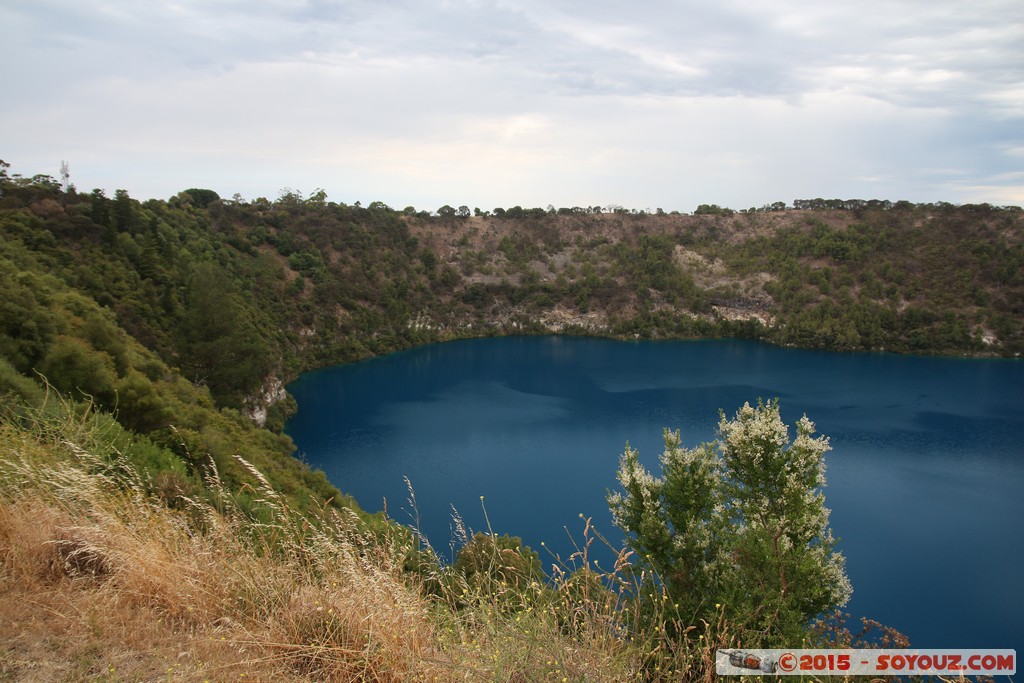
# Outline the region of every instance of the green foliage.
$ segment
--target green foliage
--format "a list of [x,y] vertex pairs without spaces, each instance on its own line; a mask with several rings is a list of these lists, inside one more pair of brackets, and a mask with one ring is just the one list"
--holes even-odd
[[[126,429],[109,414],[96,410],[93,403],[70,400],[48,387],[46,392],[35,390],[27,391],[28,396],[15,397],[0,410],[0,427],[13,426],[19,430],[33,434],[42,439],[68,448],[77,453],[89,453],[94,459],[84,461],[95,471],[119,468],[128,462],[150,482],[160,475],[167,474],[177,477],[186,488],[200,488],[198,478],[190,476],[184,463],[173,453],[145,436],[141,436]],[[4,373],[3,366],[0,362],[0,379]]]
[[721,414],[716,442],[683,449],[678,432],[665,431],[665,450],[661,457],[662,476],[655,478],[640,463],[638,453],[627,446],[617,475],[623,490],[608,496],[615,524],[624,530],[641,566],[661,582],[688,622],[711,621],[722,604],[733,621],[748,631],[749,642],[784,644],[800,636],[810,619],[845,603],[851,593],[842,556],[835,551],[821,488],[825,484],[823,455],[829,448],[827,437],[813,437],[814,425],[805,416],[796,423],[797,436],[791,441],[777,401],[752,407],[746,403],[731,420]]
[[113,360],[105,353],[96,351],[84,340],[64,335],[55,337],[40,365],[40,373],[49,379],[57,389],[65,393],[95,397],[100,403],[108,405],[113,402],[116,377]]
[[31,404],[41,403],[44,398],[43,389],[38,384],[19,372],[7,359],[0,356],[0,402],[8,405]]
[[9,261],[0,261],[0,285],[5,293],[0,299],[0,355],[8,359],[13,366],[23,373],[27,373],[41,361],[48,343],[58,327],[58,320],[49,310],[40,277],[33,273],[21,272]]
[[118,399],[118,415],[124,426],[142,433],[151,432],[170,425],[173,420],[173,414],[168,403],[161,394],[157,386],[148,377],[132,367],[114,386]]
[[542,582],[546,579],[538,555],[527,546],[523,546],[520,538],[516,537],[477,532],[459,551],[454,567],[455,571],[462,575],[475,594],[499,595],[508,591],[521,592],[532,584]]
[[220,195],[211,189],[190,188],[183,191],[183,194],[187,195],[191,200],[192,204],[197,208],[204,209],[214,202],[220,200]]
[[321,257],[318,253],[306,251],[293,252],[288,258],[289,267],[308,277],[318,280],[324,277],[326,270]]
[[241,301],[231,281],[221,269],[209,263],[198,265],[190,281],[180,328],[183,366],[188,376],[195,382],[207,385],[216,400],[223,405],[241,407],[245,397],[258,390],[272,366],[272,352],[259,333],[256,312]]
[[694,212],[694,215],[732,216],[734,212],[730,209],[721,207],[716,204],[700,204]]
[[115,197],[110,210],[111,228],[116,232],[125,232],[131,230],[135,225],[136,215],[135,204],[131,199],[127,191],[119,188],[115,193]]

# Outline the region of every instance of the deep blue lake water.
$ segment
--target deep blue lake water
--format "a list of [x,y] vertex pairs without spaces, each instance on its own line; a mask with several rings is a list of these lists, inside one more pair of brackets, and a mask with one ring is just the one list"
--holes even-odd
[[452,536],[452,505],[474,530],[486,529],[480,495],[495,532],[519,536],[551,564],[540,543],[566,557],[573,551],[566,529],[579,538],[584,513],[609,537],[618,539],[604,501],[626,441],[639,450],[646,465],[657,473],[663,427],[680,428],[685,446],[713,439],[720,407],[731,416],[743,402],[780,397],[783,418],[789,425],[805,413],[831,441],[825,495],[855,593],[846,610],[907,632],[916,647],[1022,648],[1024,644],[1024,362],[819,352],[778,348],[747,341],[629,342],[567,337],[514,337],[462,341],[422,347],[369,361],[310,372],[289,386],[300,408],[287,427],[304,458],[370,512],[383,509],[400,522],[413,521],[404,476],[415,488],[420,527],[437,550],[447,555]]

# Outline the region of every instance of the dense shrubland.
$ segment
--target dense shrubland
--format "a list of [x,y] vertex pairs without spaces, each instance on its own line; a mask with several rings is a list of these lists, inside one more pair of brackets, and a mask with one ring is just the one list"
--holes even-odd
[[[280,431],[293,405],[281,385],[305,369],[466,336],[552,332],[638,338],[741,336],[803,347],[1013,356],[1024,348],[1024,215],[1016,208],[811,200],[741,211],[703,204],[693,215],[594,207],[475,210],[445,206],[435,212],[328,202],[323,191],[247,201],[192,187],[167,200],[134,201],[126,191],[82,193],[47,176],[21,177],[0,162],[0,388],[4,448],[0,463],[0,579],[7,594],[45,600],[56,617],[37,626],[81,631],[81,619],[113,606],[120,621],[98,621],[55,656],[85,668],[70,677],[153,678],[155,657],[131,670],[125,649],[84,655],[133,629],[149,640],[132,651],[180,652],[184,633],[191,640],[181,677],[229,678],[250,669],[264,676],[384,680],[664,680],[708,675],[714,645],[777,643],[798,636],[841,644],[851,637],[840,628],[808,630],[808,619],[843,602],[844,580],[815,491],[820,444],[803,421],[791,446],[773,404],[746,409],[722,423],[719,443],[686,449],[668,432],[662,478],[641,471],[627,449],[613,510],[631,543],[612,570],[598,570],[585,556],[599,535],[586,521],[578,555],[550,568],[515,538],[487,532],[466,539],[453,565],[442,564],[414,533],[379,516],[368,515],[293,456],[294,444]],[[802,475],[770,481],[748,469],[730,437],[747,419],[775,435],[757,457],[785,469],[800,460]],[[24,638],[9,646],[14,658],[39,655]],[[782,523],[798,514],[809,520],[800,535]],[[30,618],[5,600],[9,624]]]

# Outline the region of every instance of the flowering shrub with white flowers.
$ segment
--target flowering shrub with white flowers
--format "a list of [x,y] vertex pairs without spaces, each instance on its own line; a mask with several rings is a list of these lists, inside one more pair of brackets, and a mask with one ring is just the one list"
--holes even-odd
[[792,644],[815,616],[845,604],[852,591],[841,554],[836,551],[821,488],[825,485],[824,455],[830,448],[828,437],[814,435],[815,425],[805,416],[796,422],[796,438],[791,440],[788,427],[781,419],[778,400],[743,405],[731,420],[721,411],[717,440],[689,449],[682,446],[679,432],[665,429],[660,478],[650,474],[639,461],[639,454],[627,444],[617,476],[622,490],[610,493],[609,502],[615,524],[625,532],[640,573],[667,591],[683,627],[713,621],[716,613],[724,609],[732,623],[741,627],[747,645]]

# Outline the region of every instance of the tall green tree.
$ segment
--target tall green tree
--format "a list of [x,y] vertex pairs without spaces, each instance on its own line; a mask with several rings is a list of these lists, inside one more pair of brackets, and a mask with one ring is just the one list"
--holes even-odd
[[123,189],[119,189],[115,191],[115,196],[111,210],[110,215],[113,228],[119,232],[124,232],[129,230],[133,227],[135,219],[135,206],[127,191]]
[[[97,188],[90,193],[90,217],[93,223],[99,226],[106,228],[110,227],[110,201],[106,196],[104,190]],[[114,232],[107,236],[111,241],[114,237]]]
[[821,489],[825,484],[823,455],[830,449],[828,437],[814,437],[814,424],[805,416],[796,422],[796,438],[791,440],[777,402],[746,404],[731,419],[721,412],[717,440],[689,449],[682,447],[679,433],[666,430],[661,477],[652,476],[639,461],[639,453],[627,445],[617,476],[623,489],[608,496],[615,523],[624,531],[641,567],[665,587],[683,619],[691,623],[708,620],[717,609],[725,609],[732,621],[747,629],[748,637],[765,644],[782,643],[800,635],[810,618],[846,603],[851,591],[842,556],[836,550]]
[[221,269],[211,263],[199,264],[189,282],[185,308],[180,327],[183,370],[195,382],[208,386],[215,400],[222,405],[240,407],[246,397],[258,390],[271,370],[273,363],[270,345],[261,335],[254,319],[255,311],[245,303],[232,282]]

